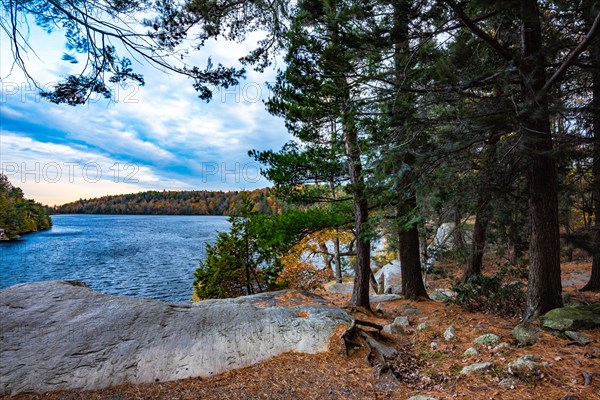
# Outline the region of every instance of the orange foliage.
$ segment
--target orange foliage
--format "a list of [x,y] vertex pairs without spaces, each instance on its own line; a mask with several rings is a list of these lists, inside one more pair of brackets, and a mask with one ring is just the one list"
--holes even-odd
[[[333,279],[333,271],[327,267],[326,263],[322,261],[329,254],[323,254],[323,250],[327,250],[325,244],[332,241],[337,237],[342,245],[349,243],[353,237],[351,232],[347,231],[337,231],[333,229],[325,229],[304,237],[300,242],[293,246],[287,254],[279,259],[283,268],[277,280],[277,284],[282,284],[287,283],[291,288],[310,291],[322,288],[323,284]],[[314,264],[318,261],[318,265]]]

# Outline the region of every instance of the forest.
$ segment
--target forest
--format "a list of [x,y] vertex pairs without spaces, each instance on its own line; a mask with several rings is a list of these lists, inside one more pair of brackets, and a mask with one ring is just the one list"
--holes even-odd
[[[468,232],[461,281],[483,276],[482,259],[491,249],[499,254],[510,254],[509,262],[527,268],[527,285],[523,318],[530,320],[563,305],[561,282],[561,258],[568,242],[588,250],[593,259],[587,290],[600,290],[600,3],[595,0],[506,0],[491,2],[476,0],[387,0],[215,1],[149,2],[127,1],[8,1],[3,5],[12,17],[29,13],[42,28],[64,27],[68,50],[89,57],[80,73],[71,75],[41,95],[49,101],[73,105],[83,104],[95,93],[111,99],[110,83],[145,82],[129,58],[118,55],[117,47],[105,44],[105,37],[117,42],[137,59],[191,79],[200,99],[210,101],[215,87],[229,87],[243,81],[247,67],[262,71],[275,65],[279,68],[266,105],[269,112],[282,118],[294,139],[279,150],[250,150],[249,154],[264,165],[263,173],[273,184],[275,197],[298,206],[290,215],[256,220],[250,206],[241,210],[230,236],[222,235],[196,279],[219,282],[220,267],[236,265],[234,281],[248,293],[264,290],[273,279],[270,269],[288,251],[280,245],[285,237],[289,246],[323,229],[352,235],[350,251],[336,248],[334,260],[351,257],[355,276],[351,304],[370,310],[371,242],[384,231],[402,266],[402,289],[405,299],[427,298],[421,256],[428,227],[447,221]],[[201,51],[206,41],[221,38],[240,42],[257,35],[262,37],[238,65],[181,66],[185,51]],[[27,72],[25,28],[18,17],[2,19],[3,28],[11,38],[16,65]],[[144,35],[127,23],[113,24],[110,19],[144,12]],[[104,13],[108,19],[87,17],[93,12]],[[263,232],[277,232],[270,241]]]
[[20,188],[13,186],[4,174],[0,174],[0,240],[9,240],[17,238],[23,234],[50,228],[53,225],[47,208],[33,200],[24,198],[23,192]]
[[194,191],[150,191],[131,194],[106,196],[92,199],[83,199],[54,207],[51,212],[58,214],[135,214],[158,215],[234,215],[239,214],[243,197],[250,198],[257,212],[263,214],[270,214],[279,212],[282,208],[269,194],[268,189],[258,189],[250,192]]

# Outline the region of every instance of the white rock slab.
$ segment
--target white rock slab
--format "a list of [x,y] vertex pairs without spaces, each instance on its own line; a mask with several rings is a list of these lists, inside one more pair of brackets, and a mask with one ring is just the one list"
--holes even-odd
[[211,300],[193,304],[171,304],[155,300],[103,295],[78,282],[51,281],[22,284],[0,291],[0,393],[13,394],[29,391],[42,392],[63,389],[97,389],[123,384],[147,383],[210,375],[256,363],[290,351],[313,353],[325,351],[338,324],[350,324],[353,317],[320,298],[292,292],[292,301],[283,306],[278,304],[285,292],[266,293],[237,299]]

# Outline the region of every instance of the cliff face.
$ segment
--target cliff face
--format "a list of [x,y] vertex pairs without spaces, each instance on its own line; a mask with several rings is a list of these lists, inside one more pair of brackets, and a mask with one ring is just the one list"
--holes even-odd
[[30,391],[41,392],[70,388],[95,389],[130,383],[146,383],[209,375],[253,364],[290,351],[312,353],[325,351],[338,325],[352,323],[351,315],[316,296],[308,296],[292,291],[274,292],[234,299],[204,301],[193,304],[173,304],[147,299],[108,296],[95,292],[82,282],[51,281],[17,285],[0,291],[0,308],[2,361],[0,365],[0,393],[13,394]]

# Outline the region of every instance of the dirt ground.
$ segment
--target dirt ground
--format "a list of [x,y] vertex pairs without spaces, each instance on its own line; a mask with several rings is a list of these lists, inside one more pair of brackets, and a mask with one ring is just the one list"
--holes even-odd
[[[349,296],[322,292],[322,296],[347,309],[359,319],[382,324],[389,324],[407,308],[419,309],[423,314],[409,315],[410,325],[404,334],[393,335],[382,333],[380,341],[399,350],[396,377],[388,373],[379,375],[366,359],[366,349],[358,349],[349,357],[340,332],[331,343],[329,352],[313,355],[288,353],[251,367],[227,372],[210,378],[195,378],[172,382],[125,386],[91,392],[75,391],[19,395],[17,399],[266,399],[405,399],[418,394],[431,396],[439,400],[460,398],[477,400],[484,399],[554,399],[558,400],[569,394],[575,395],[581,400],[600,399],[600,329],[580,331],[595,341],[587,346],[578,346],[546,332],[540,334],[543,340],[531,346],[520,348],[509,333],[518,322],[518,318],[505,318],[490,314],[466,312],[457,305],[434,301],[415,302],[400,300],[384,303],[381,312],[365,313],[347,307]],[[600,301],[600,293],[579,292],[591,270],[590,261],[584,258],[562,264],[564,291],[574,300],[591,303]],[[499,383],[508,376],[506,369],[508,363],[525,354],[533,354],[549,364],[543,368],[541,379],[505,387]],[[485,333],[494,333],[510,345],[504,351],[492,352],[492,346],[474,345],[472,340]],[[496,367],[483,373],[460,376],[459,372],[464,365],[493,361]],[[428,289],[451,287],[451,278],[429,276]],[[443,332],[451,325],[455,327],[457,337],[449,342],[444,339]],[[461,355],[468,347],[476,347],[481,354],[467,358]],[[459,265],[447,264],[448,276],[459,276]],[[592,376],[591,385],[584,386],[584,372]],[[415,326],[425,321],[430,328],[418,331]],[[496,267],[490,263],[484,272],[489,273]]]

